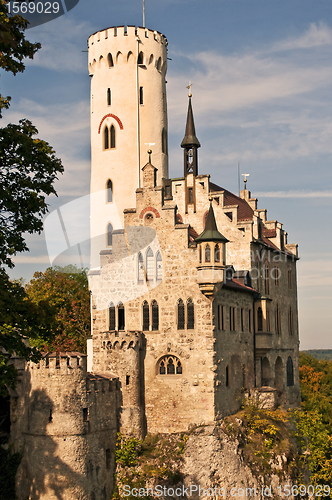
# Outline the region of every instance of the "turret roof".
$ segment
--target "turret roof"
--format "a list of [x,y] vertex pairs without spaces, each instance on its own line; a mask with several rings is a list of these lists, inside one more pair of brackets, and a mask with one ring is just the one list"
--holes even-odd
[[191,95],[189,95],[189,100],[187,118],[185,134],[185,136],[181,143],[181,147],[185,148],[188,147],[196,146],[197,148],[201,146],[196,136],[195,129],[193,114],[191,102]]
[[212,202],[211,200],[209,211],[207,217],[204,231],[195,239],[195,243],[210,242],[220,242],[225,243],[229,241],[218,231],[215,218],[214,211],[212,206]]

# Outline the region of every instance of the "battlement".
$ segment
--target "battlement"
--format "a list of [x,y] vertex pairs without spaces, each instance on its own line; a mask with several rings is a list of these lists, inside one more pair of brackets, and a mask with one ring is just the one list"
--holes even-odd
[[66,352],[58,353],[52,352],[54,353],[45,353],[42,358],[37,364],[33,363],[28,364],[31,370],[54,371],[68,374],[74,371],[80,371],[85,375],[87,371],[87,357],[85,354],[77,352]]
[[103,375],[91,373],[88,373],[86,380],[86,388],[88,396],[94,394],[110,392],[114,392],[118,390],[118,377],[111,374]]
[[145,38],[149,38],[153,40],[166,46],[168,45],[167,39],[164,35],[159,32],[154,30],[150,30],[146,28],[133,26],[120,26],[116,27],[110,27],[104,30],[96,32],[88,38],[88,47],[103,40],[118,37],[135,37],[135,41],[138,37],[141,39]]
[[101,349],[114,350],[120,350],[124,351],[130,349],[136,350],[140,348],[142,344],[142,336],[141,332],[133,331],[120,332],[116,331],[108,331],[104,332],[99,333],[103,338],[101,345]]

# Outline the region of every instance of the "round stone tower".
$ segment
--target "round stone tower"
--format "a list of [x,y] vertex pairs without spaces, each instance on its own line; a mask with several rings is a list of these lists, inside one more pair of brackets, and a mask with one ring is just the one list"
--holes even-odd
[[90,222],[91,246],[91,268],[99,267],[99,252],[112,246],[112,230],[120,229],[123,223],[123,209],[136,207],[136,189],[142,186],[142,169],[149,160],[147,150],[152,149],[152,162],[156,169],[156,185],[162,185],[162,178],[168,178],[167,116],[166,99],[167,39],[161,34],[149,29],[123,26],[110,28],[91,35],[88,40],[89,56],[89,72],[91,79],[91,214]]

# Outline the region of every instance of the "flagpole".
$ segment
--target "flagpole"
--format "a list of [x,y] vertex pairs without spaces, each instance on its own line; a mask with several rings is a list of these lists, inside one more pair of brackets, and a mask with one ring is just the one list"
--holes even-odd
[[145,0],[143,0],[143,28],[145,28]]

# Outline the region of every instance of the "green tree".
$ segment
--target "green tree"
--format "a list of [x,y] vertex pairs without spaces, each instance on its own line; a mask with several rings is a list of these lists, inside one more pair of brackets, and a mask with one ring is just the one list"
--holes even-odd
[[80,270],[73,266],[68,266],[64,268],[59,267],[49,268],[44,272],[36,272],[33,278],[25,288],[29,300],[37,307],[44,307],[46,304],[50,314],[49,318],[53,335],[47,343],[42,335],[36,343],[35,339],[33,344],[40,348],[44,346],[51,351],[75,351],[86,352],[86,340],[90,333],[90,296],[87,277],[86,270]]

